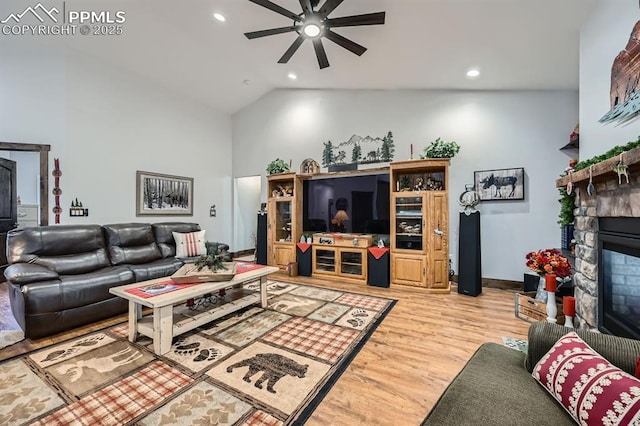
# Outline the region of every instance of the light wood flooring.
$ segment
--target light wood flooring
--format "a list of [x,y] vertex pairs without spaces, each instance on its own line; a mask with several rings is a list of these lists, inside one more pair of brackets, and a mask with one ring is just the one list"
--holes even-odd
[[[502,343],[502,335],[526,339],[529,324],[514,317],[514,291],[485,288],[479,297],[459,296],[454,286],[450,294],[434,295],[411,289],[389,289],[353,284],[343,284],[305,277],[291,278],[278,274],[272,278],[397,299],[397,304],[348,367],[309,419],[306,425],[419,425],[448,384],[461,369],[477,348],[484,342]],[[24,341],[0,351],[0,360],[61,341],[126,320],[126,314],[113,319],[37,341]]]

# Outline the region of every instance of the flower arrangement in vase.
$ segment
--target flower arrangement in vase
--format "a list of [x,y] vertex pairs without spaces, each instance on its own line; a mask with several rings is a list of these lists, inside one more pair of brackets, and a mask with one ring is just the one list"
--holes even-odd
[[[553,293],[560,286],[570,279],[572,272],[572,267],[567,258],[561,254],[560,250],[554,249],[546,249],[527,253],[526,257],[526,266],[540,276],[540,282],[536,296],[536,299],[547,302],[547,294],[545,290],[549,290],[553,287]],[[549,286],[545,280],[545,275],[553,275],[556,277],[550,280],[560,280],[559,286]]]
[[548,274],[554,274],[559,278],[566,278],[570,277],[572,273],[572,269],[571,265],[566,257],[562,255],[560,251],[556,249],[545,249],[528,253],[526,256],[526,265],[527,267],[541,276]]

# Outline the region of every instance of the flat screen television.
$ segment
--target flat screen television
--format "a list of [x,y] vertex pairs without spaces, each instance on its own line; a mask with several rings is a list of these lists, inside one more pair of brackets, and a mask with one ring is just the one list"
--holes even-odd
[[310,179],[303,182],[303,233],[326,232],[338,232],[386,235],[390,234],[390,198],[389,173],[384,173],[352,176]]

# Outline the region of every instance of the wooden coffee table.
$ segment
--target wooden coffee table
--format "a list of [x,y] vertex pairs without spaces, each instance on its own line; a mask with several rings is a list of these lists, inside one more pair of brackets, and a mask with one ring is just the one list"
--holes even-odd
[[[168,281],[170,277],[157,279],[111,288],[110,293],[123,298],[129,300],[128,333],[129,341],[134,342],[139,334],[152,338],[154,352],[160,356],[170,351],[173,337],[180,335],[209,322],[250,305],[259,303],[263,308],[267,306],[267,275],[279,271],[277,267],[264,266],[260,268],[237,274],[232,280],[219,282],[201,283],[165,293],[145,298],[126,291],[130,289],[143,287]],[[183,303],[190,299],[196,299],[207,294],[215,294],[224,289],[230,289],[228,294],[222,302],[214,304],[205,310],[192,310]],[[242,284],[260,280],[260,291],[256,292],[248,290],[242,288]],[[142,316],[142,306],[153,308],[153,315]]]

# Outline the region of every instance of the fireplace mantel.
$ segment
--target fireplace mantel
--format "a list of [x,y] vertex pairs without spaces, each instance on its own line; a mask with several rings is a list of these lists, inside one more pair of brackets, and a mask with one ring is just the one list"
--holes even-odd
[[[593,180],[597,182],[601,182],[612,176],[617,177],[615,173],[614,168],[620,159],[619,155],[592,165],[592,172]],[[640,147],[637,147],[623,153],[622,156],[623,164],[629,166],[629,173],[640,172]],[[570,181],[576,183],[589,180],[590,174],[590,168],[586,168],[570,174],[572,175],[565,176],[556,180],[556,187],[565,187]]]

